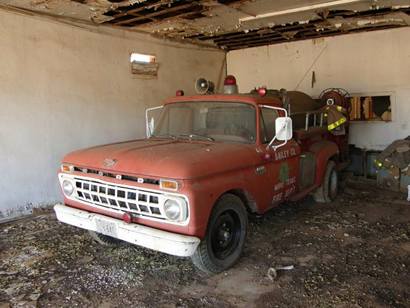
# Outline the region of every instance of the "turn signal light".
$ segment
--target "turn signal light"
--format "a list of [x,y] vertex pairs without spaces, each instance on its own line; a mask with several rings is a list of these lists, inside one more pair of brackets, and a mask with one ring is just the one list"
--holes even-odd
[[177,90],[176,92],[176,96],[184,96],[184,91],[182,90]]
[[62,164],[61,167],[61,171],[64,172],[72,173],[74,170],[74,166],[70,165]]
[[178,190],[178,182],[170,180],[160,180],[160,187],[161,189],[170,190],[174,190],[174,191]]

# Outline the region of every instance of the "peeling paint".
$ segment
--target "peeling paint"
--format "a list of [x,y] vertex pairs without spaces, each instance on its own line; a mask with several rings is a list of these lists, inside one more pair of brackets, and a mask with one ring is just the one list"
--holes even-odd
[[[274,30],[269,33],[264,29],[278,29],[277,37],[289,39],[298,39],[309,38],[309,32],[319,35],[329,35],[333,31],[338,35],[338,31],[369,30],[375,28],[401,26],[409,25],[410,0],[380,0],[376,2],[356,0],[349,0],[327,1],[319,0],[309,1],[305,0],[289,1],[254,0],[201,0],[195,1],[189,0],[55,0],[0,0],[0,6],[20,8],[30,12],[55,16],[59,18],[68,18],[80,21],[125,28],[150,33],[155,36],[177,40],[182,40],[204,45],[217,46],[224,49],[251,47],[260,42],[237,44],[237,38],[242,34],[249,35],[254,32],[263,31],[265,36],[272,39]],[[223,37],[232,35],[236,38],[233,45],[219,43]],[[265,41],[266,44],[276,43],[274,39]],[[402,15],[388,16],[396,12]],[[295,24],[302,27],[295,30]]]

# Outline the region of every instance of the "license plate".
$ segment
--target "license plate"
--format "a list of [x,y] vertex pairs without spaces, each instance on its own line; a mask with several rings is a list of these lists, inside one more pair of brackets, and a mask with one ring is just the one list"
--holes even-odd
[[108,221],[100,219],[96,219],[96,226],[97,232],[105,235],[113,237],[117,237],[117,225],[113,222]]

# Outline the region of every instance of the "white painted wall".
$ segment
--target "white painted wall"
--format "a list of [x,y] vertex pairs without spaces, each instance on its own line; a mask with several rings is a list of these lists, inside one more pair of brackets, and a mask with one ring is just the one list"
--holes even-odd
[[[285,88],[289,90],[300,90],[317,97],[323,89],[331,87],[341,87],[347,89],[350,93],[379,95],[387,93],[393,95],[392,111],[393,121],[389,123],[352,123],[351,128],[350,143],[362,148],[378,150],[383,149],[395,139],[406,137],[410,134],[410,27],[404,28],[355,34],[312,40],[253,48],[229,52],[227,56],[227,63],[228,73],[236,76],[240,87],[240,91],[247,91],[257,86],[265,85],[271,88]],[[315,71],[316,81],[314,88],[311,87],[312,71]]]
[[[155,39],[145,35],[103,28],[80,28],[46,19],[30,17],[0,10],[0,220],[6,216],[17,214],[25,208],[53,202],[61,198],[56,175],[60,160],[65,153],[83,147],[141,137],[145,134],[144,111],[146,107],[159,105],[164,98],[174,95],[177,89],[184,89],[187,94],[192,93],[195,79],[201,75],[216,81],[224,71],[225,54],[219,51],[187,45],[180,45]],[[160,66],[158,79],[150,80],[137,79],[130,74],[129,56],[131,52],[154,54]]]

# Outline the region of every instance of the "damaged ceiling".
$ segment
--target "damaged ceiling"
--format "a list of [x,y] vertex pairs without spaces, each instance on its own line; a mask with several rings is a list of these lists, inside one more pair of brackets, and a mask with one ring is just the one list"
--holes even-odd
[[231,50],[286,42],[355,32],[410,26],[410,0],[318,0],[314,1],[300,0],[171,0],[0,0],[0,7],[16,9],[38,14],[44,14],[79,22],[88,22],[146,32],[159,37],[217,47],[227,50]]

